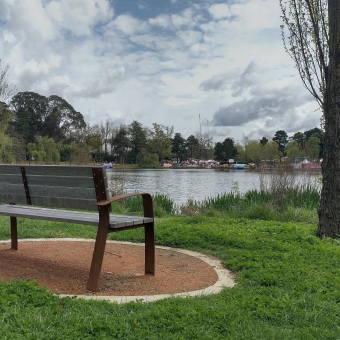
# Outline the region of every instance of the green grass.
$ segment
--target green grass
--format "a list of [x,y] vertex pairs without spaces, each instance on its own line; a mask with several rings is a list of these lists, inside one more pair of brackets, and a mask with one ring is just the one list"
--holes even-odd
[[[142,214],[143,209],[142,204],[142,196],[134,196],[121,201],[115,202],[112,206],[113,212],[118,213],[123,213],[131,215],[132,214]],[[161,194],[157,194],[153,196],[154,217],[160,217],[175,214],[177,209],[175,203],[167,195]]]
[[[219,257],[224,265],[236,273],[237,285],[216,295],[188,298],[171,298],[147,304],[131,303],[120,305],[99,301],[85,301],[54,296],[31,282],[13,281],[9,283],[0,283],[0,339],[177,339],[339,339],[340,329],[340,244],[338,240],[325,239],[321,240],[316,237],[316,223],[307,223],[255,220],[215,215],[211,216],[169,216],[156,219],[156,244],[189,249]],[[93,238],[96,228],[67,224],[23,219],[19,219],[19,237],[78,237]],[[110,234],[111,239],[141,242],[144,236],[141,229]],[[9,218],[0,217],[0,239],[9,239]]]
[[[212,198],[207,198],[203,201],[196,201],[191,199],[181,206],[177,206],[175,202],[166,195],[160,194],[153,195],[154,213],[156,217],[164,217],[175,214],[185,216],[203,215],[212,217],[215,216],[227,216],[237,218],[243,218],[272,221],[288,221],[317,223],[317,209],[319,205],[319,191],[310,187],[300,187],[295,187],[269,191],[252,190],[242,194],[235,192],[226,193]],[[128,214],[142,214],[142,200],[140,196],[136,196],[113,204],[113,210],[115,213]]]

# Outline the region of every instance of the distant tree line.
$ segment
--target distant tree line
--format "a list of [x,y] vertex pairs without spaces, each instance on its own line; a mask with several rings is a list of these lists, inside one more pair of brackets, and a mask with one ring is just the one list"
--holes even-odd
[[214,150],[214,155],[215,159],[224,162],[228,162],[231,158],[240,163],[253,163],[257,164],[261,161],[267,161],[280,160],[284,157],[286,157],[292,162],[294,161],[294,157],[308,157],[311,161],[315,161],[321,159],[323,154],[323,136],[322,131],[318,128],[314,128],[303,132],[297,132],[292,136],[288,137],[287,133],[283,130],[277,131],[270,141],[267,137],[264,137],[260,140],[252,140],[245,137],[242,144],[237,143],[236,144],[232,138],[226,138],[221,144],[220,142],[216,143]]
[[83,164],[91,162],[100,163],[105,161],[113,161],[120,164],[135,163],[141,166],[158,166],[160,161],[175,159],[182,160],[189,158],[200,158],[213,157],[212,140],[206,135],[191,135],[186,139],[179,133],[174,133],[174,127],[153,123],[151,128],[143,126],[140,122],[134,121],[128,125],[122,124],[118,126],[109,120],[92,125],[86,122],[82,114],[78,112],[64,99],[55,95],[48,97],[32,92],[18,92],[8,103],[0,102],[0,152],[1,162],[18,162],[22,161],[52,163],[66,162],[73,164]]
[[1,161],[6,163],[22,161],[52,163],[66,162],[72,164],[83,164],[91,162],[100,163],[107,161],[111,161],[122,164],[137,164],[148,167],[156,167],[160,162],[174,159],[178,162],[189,159],[213,159],[223,162],[233,159],[240,163],[251,162],[257,163],[263,160],[280,159],[283,155],[291,158],[298,156],[308,156],[312,159],[320,158],[322,154],[323,142],[321,130],[317,128],[303,132],[297,132],[290,138],[283,130],[277,131],[271,141],[264,137],[258,141],[245,138],[242,144],[237,143],[231,138],[227,138],[222,142],[213,143],[211,138],[206,134],[191,135],[186,139],[179,133],[175,133],[173,127],[155,123],[150,127],[146,127],[136,120],[128,125],[116,125],[110,120],[93,125],[86,123],[82,114],[78,112],[64,99],[55,95],[46,97],[33,92],[18,92],[8,104],[1,102],[0,107],[0,153]]

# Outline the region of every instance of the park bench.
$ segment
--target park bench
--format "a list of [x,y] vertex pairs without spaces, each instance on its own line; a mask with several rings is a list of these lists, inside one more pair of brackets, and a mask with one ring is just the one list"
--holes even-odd
[[[145,273],[154,274],[155,265],[154,223],[152,199],[149,193],[138,193],[124,194],[110,197],[105,167],[99,166],[48,166],[30,165],[26,166],[14,165],[0,165],[0,215],[10,216],[11,240],[11,248],[18,250],[17,218],[26,218],[97,226],[97,232],[87,285],[87,289],[93,292],[97,291],[99,279],[105,248],[108,233],[130,229],[144,227],[145,245]],[[141,194],[143,203],[144,217],[115,215],[110,212],[112,202]]]

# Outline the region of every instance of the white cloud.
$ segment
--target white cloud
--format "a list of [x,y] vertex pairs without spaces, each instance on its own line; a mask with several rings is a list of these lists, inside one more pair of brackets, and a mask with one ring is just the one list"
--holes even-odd
[[220,19],[229,17],[232,15],[227,4],[213,4],[208,10],[213,19],[219,20]]
[[163,15],[156,16],[155,18],[151,18],[148,20],[150,24],[150,25],[155,26],[161,27],[167,29],[171,28],[173,27],[170,19],[168,15],[161,14]]
[[24,0],[10,1],[7,0],[5,4],[6,8],[7,16],[6,20],[7,28],[14,33],[20,34],[28,39],[35,37],[35,39],[51,40],[55,38],[57,34],[57,31],[52,22],[41,1],[42,0],[32,0],[28,2]]
[[115,28],[121,31],[125,34],[128,35],[132,35],[138,33],[142,33],[148,30],[148,25],[144,22],[135,18],[130,15],[126,14],[122,14],[124,15],[120,15],[111,23],[111,27]]
[[[0,4],[0,54],[5,64],[10,61],[12,80],[21,91],[35,91],[46,96],[57,94],[69,101],[77,110],[83,113],[87,122],[95,124],[107,118],[126,125],[135,119],[149,127],[153,122],[175,126],[175,132],[181,132],[185,138],[199,130],[198,115],[206,122],[210,122],[210,133],[214,135],[215,141],[222,140],[229,136],[239,140],[245,134],[256,138],[265,132],[269,134],[281,129],[291,132],[295,129],[311,128],[318,120],[321,112],[315,111],[313,99],[306,99],[307,92],[303,87],[292,62],[284,51],[280,35],[280,14],[279,5],[276,1],[254,0],[223,3],[200,1],[191,2],[171,1],[175,5],[161,3],[153,8],[138,0],[134,10],[130,5],[123,11],[124,1],[116,9],[114,0],[2,0]],[[211,126],[214,118],[226,126]]]
[[183,27],[194,27],[196,23],[193,11],[190,9],[186,9],[188,10],[185,10],[179,14],[175,14],[171,15],[171,22],[175,29],[179,29]]
[[78,90],[73,91],[73,95],[77,97],[83,97],[96,98],[103,94],[110,93],[112,92],[119,81],[124,75],[125,69],[122,67],[117,69],[109,69],[104,73],[100,74],[97,80],[94,81],[85,87]]
[[61,0],[59,1],[52,1],[46,6],[46,10],[49,15],[61,28],[69,31],[78,36],[82,36],[90,34],[91,31],[91,27],[97,23],[104,23],[111,19],[113,15],[113,11],[108,1],[106,0]]

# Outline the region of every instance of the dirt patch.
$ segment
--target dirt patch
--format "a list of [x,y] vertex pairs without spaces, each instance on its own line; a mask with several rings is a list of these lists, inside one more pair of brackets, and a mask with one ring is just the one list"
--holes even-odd
[[25,279],[37,281],[40,286],[45,286],[53,293],[83,295],[103,295],[108,296],[113,295],[124,296],[170,294],[188,292],[203,289],[212,285],[218,280],[215,270],[207,263],[195,257],[183,254],[172,250],[156,249],[156,264],[155,275],[144,275],[144,247],[117,243],[107,243],[99,284],[98,292],[94,294],[86,290],[86,285],[94,246],[94,242],[70,241],[45,241],[37,242],[19,241],[19,250],[11,250],[9,243],[0,243],[0,280],[5,281],[13,279]]

